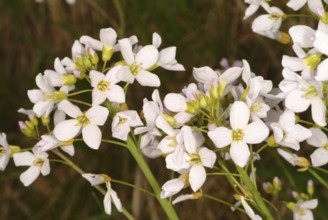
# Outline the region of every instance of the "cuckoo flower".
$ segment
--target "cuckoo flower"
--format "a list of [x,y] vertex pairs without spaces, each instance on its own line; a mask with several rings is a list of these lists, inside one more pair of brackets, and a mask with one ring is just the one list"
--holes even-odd
[[324,132],[317,128],[310,128],[311,132],[312,132],[312,136],[307,139],[307,143],[313,146],[318,148],[312,153],[310,157],[311,159],[312,165],[316,167],[321,166],[322,166],[328,163],[328,140],[327,136]]
[[101,143],[101,139],[102,135],[101,131],[98,126],[104,125],[107,119],[109,112],[107,108],[100,106],[94,106],[85,112],[82,112],[79,108],[68,101],[66,99],[58,105],[58,109],[61,110],[71,117],[72,119],[62,121],[58,123],[55,127],[54,131],[54,135],[58,140],[63,141],[67,141],[72,139],[79,134],[82,129],[82,136],[84,141],[89,147],[94,149],[98,149]]
[[5,133],[0,133],[0,169],[1,171],[5,170],[6,167],[9,161],[10,155],[10,148],[7,142],[6,135]]
[[232,159],[235,164],[243,168],[247,163],[250,156],[250,152],[247,144],[257,144],[262,142],[269,135],[269,130],[265,124],[260,120],[248,124],[250,117],[250,111],[246,104],[240,101],[236,101],[236,102],[232,104],[230,111],[230,123],[232,130],[225,127],[218,127],[213,130],[208,132],[208,135],[213,142],[217,148],[222,148],[226,146],[231,145],[230,150],[230,154]]

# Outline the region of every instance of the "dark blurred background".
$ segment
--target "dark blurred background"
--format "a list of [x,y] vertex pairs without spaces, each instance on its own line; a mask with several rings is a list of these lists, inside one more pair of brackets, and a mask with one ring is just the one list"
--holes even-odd
[[[192,67],[208,66],[218,69],[221,58],[227,58],[231,64],[236,60],[244,59],[248,60],[254,72],[272,80],[276,83],[281,79],[281,54],[291,54],[290,47],[254,34],[251,30],[251,19],[243,21],[243,16],[246,6],[242,0],[225,1],[221,0],[165,0],[161,1],[147,0],[76,0],[75,5],[69,5],[63,0],[47,0],[43,3],[38,3],[32,0],[0,0],[0,98],[0,131],[7,133],[9,143],[31,148],[35,142],[22,136],[17,125],[17,120],[25,120],[25,117],[17,113],[18,108],[33,108],[27,97],[27,90],[35,88],[35,76],[47,69],[53,69],[54,59],[71,55],[71,47],[74,41],[82,35],[88,35],[98,39],[100,28],[112,27],[117,30],[121,38],[136,34],[141,44],[150,44],[153,31],[162,35],[162,48],[177,45],[177,60],[185,66],[186,72],[177,72],[159,71],[162,82],[161,92],[178,92],[183,86],[192,81]],[[0,173],[0,219],[109,219],[103,212],[102,201],[103,197],[93,190],[88,183],[67,167],[59,164],[51,164],[51,174],[46,177],[40,177],[27,189],[19,181],[19,174],[27,168],[16,169],[11,160],[6,171]],[[77,153],[73,160],[88,172],[107,173],[115,179],[120,179],[149,188],[131,157],[123,150],[113,146],[102,146],[100,150],[95,152],[84,146],[77,146]],[[176,205],[181,219],[244,219],[245,215],[233,213],[226,206],[204,199],[197,201],[190,201]],[[166,219],[157,202],[124,186],[113,184],[124,206],[140,219]],[[204,189],[208,192],[231,203],[235,203],[230,186],[224,178],[210,177]],[[170,178],[170,173],[164,170],[165,165],[162,159],[150,161],[152,169],[159,177],[161,184]],[[272,179],[276,172],[268,166],[267,179]],[[114,212],[111,219],[125,219],[120,215]],[[141,103],[145,95],[142,91],[138,97]]]

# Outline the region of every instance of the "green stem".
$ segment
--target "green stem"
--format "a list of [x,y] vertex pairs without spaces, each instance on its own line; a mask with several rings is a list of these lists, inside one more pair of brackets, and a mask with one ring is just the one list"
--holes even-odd
[[140,168],[144,174],[148,182],[152,188],[156,196],[156,198],[162,207],[166,214],[170,220],[177,220],[179,219],[173,207],[169,202],[167,199],[161,199],[160,197],[161,189],[156,180],[150,169],[144,159],[142,155],[130,135],[127,140],[128,149],[138,164]]
[[125,18],[124,11],[121,4],[122,1],[120,0],[113,0],[114,5],[117,11],[119,18],[119,23],[120,21],[119,26],[120,28],[118,30],[118,34],[119,38],[123,38],[125,33]]
[[328,183],[321,177],[312,169],[310,167],[309,171],[322,185],[328,189]]
[[86,102],[82,101],[76,99],[68,98],[68,102],[69,101],[81,104],[91,107],[92,107],[92,105]]
[[220,199],[206,194],[202,194],[203,197],[208,198],[215,201],[231,207],[233,207],[237,210],[241,212],[246,213],[244,210],[238,207],[236,207],[236,206],[225,201]]
[[265,219],[269,220],[273,220],[274,219],[266,205],[258,190],[257,190],[255,186],[250,179],[250,178],[244,169],[238,166],[236,166],[241,178],[241,179],[246,186],[249,191],[250,191],[252,195],[254,200],[262,214],[264,215]]
[[238,174],[229,173],[221,172],[214,172],[210,173],[207,173],[207,176],[218,176],[222,175],[227,176],[241,176]]
[[85,89],[87,90],[83,90],[68,94],[68,96],[73,96],[81,94],[88,92],[92,92],[92,90],[90,89]]
[[112,179],[111,178],[111,182],[116,183],[127,186],[131,187],[147,194],[151,196],[156,197],[156,195],[143,188],[137,186],[123,181]]
[[328,170],[324,169],[320,167],[313,167],[313,168],[325,173],[328,174]]
[[[81,175],[85,173],[84,171],[68,158],[66,156],[56,149],[52,150],[52,152],[58,156],[58,157],[62,159],[61,163],[63,163],[67,165],[73,169]],[[135,220],[135,219],[124,207],[122,210],[123,215],[128,219],[131,220]],[[98,185],[97,186],[93,186],[102,194],[105,195],[106,193],[106,192],[103,188]],[[55,161],[58,162],[59,162],[59,160]]]

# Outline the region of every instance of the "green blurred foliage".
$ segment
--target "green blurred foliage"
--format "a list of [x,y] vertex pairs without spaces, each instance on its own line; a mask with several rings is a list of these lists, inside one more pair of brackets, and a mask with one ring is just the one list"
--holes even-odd
[[[192,80],[192,67],[208,66],[218,68],[221,59],[225,57],[231,63],[236,60],[244,59],[248,60],[254,72],[272,80],[276,83],[281,79],[281,58],[283,54],[291,54],[290,47],[254,34],[251,30],[251,20],[242,21],[246,6],[242,0],[225,1],[221,0],[129,0],[115,1],[120,2],[121,12],[112,0],[77,0],[75,5],[67,5],[64,0],[47,0],[43,3],[37,3],[32,0],[1,0],[0,5],[0,67],[0,112],[0,131],[6,132],[10,143],[28,147],[33,146],[33,141],[22,138],[16,121],[26,119],[17,113],[18,108],[32,108],[26,94],[26,90],[35,88],[35,75],[47,69],[52,69],[55,57],[63,58],[71,55],[71,47],[74,41],[82,35],[87,35],[98,38],[100,28],[114,27],[124,38],[136,34],[141,44],[151,44],[152,33],[157,32],[162,36],[163,46],[177,46],[177,60],[185,66],[186,72],[177,73],[165,71],[159,71],[163,84],[161,92],[176,92]],[[0,174],[0,219],[89,219],[96,220],[109,218],[103,212],[102,197],[74,172],[63,165],[52,164],[51,175],[40,178],[27,189],[18,180],[20,173],[26,168],[16,169],[11,161],[6,171]],[[97,153],[83,146],[77,148],[76,162],[83,168],[91,172],[107,172],[114,178],[132,182],[144,187],[148,187],[129,155],[116,147],[110,146],[102,147]],[[197,201],[189,201],[175,206],[182,219],[195,219],[195,216],[202,216],[201,219],[245,219],[244,215],[231,212],[229,208],[204,199]],[[138,215],[140,219],[165,219],[157,202],[127,188],[113,184],[125,207]],[[231,203],[235,202],[231,195],[233,191],[224,178],[212,177],[206,184],[206,191]],[[171,174],[163,172],[165,165],[163,159],[149,162],[163,184]],[[270,166],[271,157],[266,169],[258,174],[268,181],[281,172],[279,166],[287,167],[285,162],[278,163],[278,169]],[[297,186],[304,186],[307,179],[301,173],[295,180]],[[110,219],[124,219],[119,213],[114,213]],[[140,103],[146,92],[135,94]],[[326,191],[320,191],[322,197],[328,198]],[[146,89],[147,94],[149,98],[151,90]],[[121,158],[118,165],[116,158]],[[282,177],[288,183],[287,177]]]

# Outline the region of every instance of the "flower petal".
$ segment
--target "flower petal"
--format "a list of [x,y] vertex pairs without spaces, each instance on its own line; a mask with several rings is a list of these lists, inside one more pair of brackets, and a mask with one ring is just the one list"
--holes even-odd
[[231,158],[235,164],[241,167],[244,167],[247,163],[249,159],[250,155],[250,152],[248,146],[245,142],[241,141],[239,142],[234,142],[231,144],[230,153]]
[[312,118],[315,123],[321,126],[325,126],[327,125],[326,120],[326,106],[322,99],[320,97],[316,97],[312,99],[311,108]]
[[208,135],[209,137],[217,148],[222,148],[228,146],[232,141],[232,132],[230,129],[223,127],[218,127],[213,130],[208,132]]
[[101,139],[102,135],[101,131],[98,126],[90,124],[91,125],[86,126],[82,128],[82,136],[84,141],[90,148],[95,149],[99,149],[99,147],[101,143]]
[[326,149],[322,148],[319,148],[317,149],[312,153],[310,157],[311,159],[312,164],[315,168],[316,167],[322,166],[328,163],[328,151]]
[[208,149],[209,148],[202,147],[198,152],[199,155],[203,166],[211,168],[213,168],[214,165],[216,161],[217,156],[216,155],[213,151]]
[[132,50],[132,46],[128,38],[126,38],[118,41],[120,46],[121,53],[123,57],[125,62],[129,65],[133,64],[135,60],[134,55]]
[[297,113],[299,112],[303,112],[307,110],[311,103],[311,101],[310,99],[306,99],[302,96],[304,96],[304,92],[298,89],[289,93],[286,97],[285,102],[285,106],[289,109]]
[[310,129],[312,133],[312,136],[307,139],[307,143],[310,145],[317,147],[322,147],[328,144],[328,140],[327,136],[324,132],[317,128],[313,128],[315,127],[311,128]]
[[143,69],[147,69],[151,67],[156,64],[157,60],[158,60],[159,54],[158,50],[152,45],[149,45],[142,47],[138,53],[136,54],[135,61],[140,64],[142,65]]
[[109,114],[109,110],[105,107],[101,106],[94,106],[90,108],[85,114],[90,121],[91,124],[103,126],[106,121]]
[[124,103],[125,101],[125,95],[124,91],[120,86],[116,85],[112,85],[109,91],[105,93],[107,94],[106,95],[109,101],[119,103]]
[[245,134],[244,141],[245,139],[246,143],[255,144],[261,143],[269,134],[269,130],[268,128],[261,120],[250,123],[252,124],[247,125],[247,126],[244,130]]
[[40,168],[38,167],[32,166],[30,167],[24,172],[20,175],[20,181],[25,185],[23,186],[28,186],[35,181],[40,174]]
[[198,189],[202,188],[201,187],[204,183],[206,179],[206,172],[204,167],[200,164],[196,164],[192,166],[189,173],[189,182],[192,189],[195,193]]
[[142,71],[139,71],[136,77],[136,79],[139,83],[140,85],[144,86],[155,87],[159,87],[161,83],[159,77],[156,75],[150,72],[144,70],[140,70]]
[[101,29],[100,32],[100,38],[101,42],[108,46],[109,46],[113,47],[116,42],[117,36],[117,35],[116,31],[112,28],[104,28],[106,29]]
[[76,106],[74,105],[70,102],[66,100],[61,101],[58,105],[58,109],[65,112],[68,115],[73,118],[75,118],[82,115],[82,113],[80,109]]
[[237,101],[233,103],[230,110],[230,123],[233,130],[234,130],[246,127],[248,123],[250,116],[250,111],[246,103],[239,101]]
[[79,132],[81,128],[80,124],[79,126],[77,120],[73,119],[69,119],[71,120],[66,120],[58,123],[55,127],[54,130],[54,134],[57,139],[61,141],[66,141],[71,139],[75,137]]
[[111,190],[110,194],[112,199],[115,206],[119,212],[122,212],[122,205],[120,200],[117,195],[117,193],[113,190]]
[[18,152],[20,153],[15,153],[13,156],[13,161],[14,159],[15,166],[31,166],[36,157],[35,157],[33,153],[29,152]]

